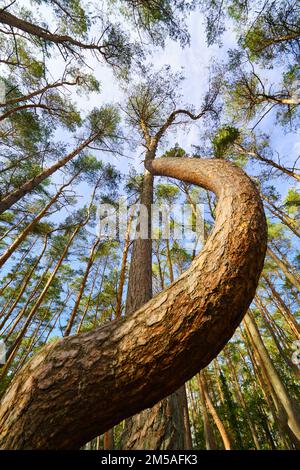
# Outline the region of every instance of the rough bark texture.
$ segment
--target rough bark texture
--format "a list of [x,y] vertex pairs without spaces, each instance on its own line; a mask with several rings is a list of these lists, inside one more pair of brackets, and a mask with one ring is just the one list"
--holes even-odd
[[253,299],[263,265],[266,248],[266,223],[262,205],[256,187],[242,170],[223,160],[206,160],[182,158],[164,158],[147,163],[148,170],[156,174],[177,178],[215,192],[218,198],[215,226],[204,248],[191,265],[174,283],[126,318],[114,321],[88,332],[62,339],[47,346],[27,363],[14,380],[2,401],[0,411],[0,447],[8,449],[64,449],[77,448],[122,420],[156,403],[173,392],[209,363],[222,349],[231,337]]
[[160,401],[151,408],[144,411],[127,420],[126,426],[126,430],[122,438],[123,445],[122,449],[127,450],[157,450],[184,449],[184,436],[182,431],[184,426],[181,410],[181,398],[179,390]]

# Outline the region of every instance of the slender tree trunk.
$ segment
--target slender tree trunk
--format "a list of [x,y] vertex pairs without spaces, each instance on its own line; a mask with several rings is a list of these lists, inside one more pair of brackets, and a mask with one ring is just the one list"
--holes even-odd
[[105,261],[102,272],[101,276],[101,280],[98,292],[96,306],[94,320],[94,325],[96,326],[97,324],[98,314],[100,303],[100,295],[102,290],[102,286],[104,281],[105,272],[107,267],[108,258],[108,254],[105,259]]
[[191,431],[191,426],[189,414],[188,400],[187,396],[186,385],[185,383],[183,386],[178,389],[179,399],[179,411],[180,411],[182,415],[181,420],[183,424],[183,448],[186,450],[192,450],[193,448],[192,438]]
[[[244,366],[248,373],[248,378],[253,378],[253,372],[254,371],[255,376],[258,380],[260,387],[259,388],[256,380],[252,381],[254,388],[257,393],[261,392],[270,411],[274,422],[277,420],[273,404],[271,403],[270,398],[266,392],[267,388],[256,362],[254,356],[251,351],[247,335],[242,331],[241,332],[242,336],[244,340],[247,352],[251,362],[252,366],[253,371],[251,370],[250,369],[248,364],[244,357],[244,353],[239,350],[239,354]],[[257,407],[259,411],[260,417],[260,422],[265,434],[266,438],[268,441],[272,450],[276,450],[276,444],[271,433],[268,420],[263,406],[258,405]],[[280,426],[279,427],[279,431],[281,431]]]
[[3,265],[26,238],[27,236],[41,219],[43,218],[53,204],[58,200],[60,196],[63,192],[65,188],[71,184],[78,174],[78,173],[72,177],[66,184],[62,185],[58,192],[56,194],[49,202],[39,213],[25,228],[18,236],[5,252],[0,256],[0,269]]
[[231,450],[231,445],[229,437],[223,424],[214,406],[209,394],[207,383],[204,369],[197,376],[199,385],[201,388],[206,404],[211,415],[219,432],[224,445],[225,450]]
[[[189,417],[188,404],[185,383],[178,391],[178,395],[181,400],[179,400],[179,411],[182,415],[181,420],[183,423],[183,432],[184,450],[188,450],[192,449],[192,443],[190,425]],[[166,239],[167,259],[168,266],[169,270],[169,274],[170,282],[173,283],[174,281],[174,274],[169,239]]]
[[238,400],[241,404],[242,406],[247,419],[247,423],[253,440],[254,445],[257,450],[260,450],[260,446],[258,436],[256,430],[255,425],[253,422],[243,395],[241,387],[239,382],[238,377],[236,366],[232,360],[231,359],[230,355],[228,354],[224,351],[224,354],[228,362],[230,369],[230,370],[233,375],[233,384],[234,384]]
[[94,290],[95,286],[98,276],[101,264],[101,258],[100,260],[95,270],[95,271],[91,287],[87,301],[80,321],[76,332],[77,334],[80,333],[83,323],[86,317],[87,313],[89,309],[90,303]]
[[289,270],[285,262],[277,256],[277,254],[269,247],[268,246],[267,252],[268,254],[272,259],[278,266],[282,271],[286,277],[296,289],[300,292],[300,282],[298,278]]
[[214,372],[215,380],[217,384],[218,392],[220,399],[221,403],[224,404],[225,402],[224,396],[220,381],[220,369],[217,357],[213,362],[214,368]]
[[96,251],[100,243],[100,239],[97,238],[95,242],[93,244],[86,267],[84,275],[77,296],[76,300],[69,319],[65,330],[64,335],[66,337],[70,335],[72,328],[76,318],[77,313],[81,300],[86,285],[90,270],[93,264]]
[[24,337],[28,327],[32,319],[35,315],[38,309],[42,303],[48,290],[56,276],[57,273],[62,263],[65,258],[70,247],[74,239],[81,227],[81,225],[78,225],[71,236],[62,253],[54,269],[48,279],[43,289],[34,305],[29,312],[25,322],[12,345],[9,349],[6,362],[1,372],[0,380],[4,378],[14,358],[18,351],[21,342]]
[[212,427],[208,416],[206,402],[205,394],[202,380],[200,380],[200,376],[198,373],[197,375],[199,390],[199,396],[201,404],[203,421],[206,450],[213,450],[217,449],[217,445],[215,439]]
[[130,245],[130,237],[131,229],[134,213],[131,211],[128,222],[125,239],[123,252],[121,265],[119,281],[117,293],[117,299],[115,313],[115,318],[120,318],[121,316],[122,305],[123,291],[124,287],[126,270],[128,253]]
[[48,239],[48,235],[46,235],[41,254],[39,256],[35,263],[33,265],[29,272],[25,277],[19,291],[12,304],[2,321],[0,325],[0,331],[1,331],[10,317],[16,306],[17,305],[26,289],[27,285],[41,260],[45,252],[47,245]]
[[254,344],[262,361],[271,384],[281,405],[285,412],[286,416],[286,424],[289,435],[296,447],[300,449],[300,411],[298,405],[291,399],[276,370],[273,365],[272,361],[266,348],[262,340],[254,320],[249,312],[245,317],[244,322],[248,329]]
[[28,255],[31,251],[36,243],[38,239],[38,237],[34,239],[32,243],[29,247],[29,249],[25,251],[14,269],[13,270],[8,281],[4,284],[3,285],[0,290],[0,295],[2,295],[6,289],[16,277],[17,275],[18,274],[23,262]]
[[265,204],[269,211],[274,215],[281,220],[281,222],[285,225],[298,237],[300,237],[299,225],[296,220],[293,219],[273,204],[273,202],[263,194],[261,194],[262,199],[265,201]]
[[284,316],[285,319],[294,333],[297,338],[300,339],[300,326],[292,313],[280,295],[277,291],[270,279],[267,275],[262,275],[263,278],[271,292],[273,297],[274,301]]
[[263,304],[257,295],[256,304],[261,314],[264,319],[266,326],[281,356],[287,365],[292,371],[296,378],[300,378],[300,371],[298,367],[292,362],[288,356],[284,347],[280,344],[280,340],[277,337],[273,326],[275,322],[272,319],[267,309]]
[[[158,403],[153,409],[145,410],[138,416],[133,417],[126,421],[125,431],[122,437],[122,448],[127,449],[178,449],[183,448],[183,438],[182,415],[178,417],[178,410],[180,406],[180,395],[167,397],[162,403]],[[147,217],[147,231],[146,238],[138,238],[134,240],[132,250],[128,281],[126,304],[126,316],[139,308],[152,298],[152,227],[151,212],[153,200],[153,175],[145,168],[143,180],[143,185],[140,202],[146,210]],[[146,157],[146,161],[151,161],[155,158],[156,146],[147,151]],[[136,230],[142,231],[142,227],[139,223]],[[174,423],[171,422],[174,416]],[[144,211],[139,214],[144,215]]]
[[114,448],[114,432],[113,428],[104,433],[103,440],[103,444],[104,450],[113,450]]

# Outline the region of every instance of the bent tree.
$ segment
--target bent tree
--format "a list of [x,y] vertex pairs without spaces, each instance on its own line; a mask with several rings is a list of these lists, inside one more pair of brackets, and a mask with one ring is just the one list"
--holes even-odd
[[218,199],[215,226],[202,251],[184,273],[167,288],[136,311],[124,318],[115,320],[88,332],[68,337],[48,345],[32,358],[16,376],[2,401],[0,411],[0,447],[8,449],[64,449],[77,448],[122,420],[156,403],[173,392],[205,366],[219,353],[233,334],[247,310],[254,296],[264,261],[267,240],[265,216],[258,192],[254,184],[242,170],[230,163],[219,159],[203,160],[196,158],[163,158],[146,162],[147,170],[156,175],[162,175],[199,185],[215,193]]

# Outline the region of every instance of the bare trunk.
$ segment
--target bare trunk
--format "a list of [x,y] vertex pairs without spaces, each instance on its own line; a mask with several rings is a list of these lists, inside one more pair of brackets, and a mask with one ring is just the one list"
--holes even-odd
[[274,391],[286,415],[286,424],[289,435],[296,447],[300,449],[300,411],[298,405],[291,399],[276,370],[273,365],[272,361],[264,344],[261,338],[257,327],[254,320],[249,312],[245,317],[244,321],[248,329],[262,362]]
[[204,370],[202,370],[197,376],[200,385],[204,396],[205,402],[219,432],[224,445],[225,450],[231,450],[231,445],[229,437],[223,424],[219,417],[217,412],[209,395],[207,383]]
[[77,313],[81,300],[86,285],[90,270],[94,261],[94,259],[95,253],[99,245],[100,241],[101,240],[97,238],[95,242],[94,242],[91,250],[85,271],[77,296],[76,300],[69,319],[65,330],[64,335],[66,337],[70,335],[71,331],[72,328],[76,318]]
[[115,317],[120,319],[121,315],[122,305],[123,290],[125,281],[125,277],[127,262],[128,253],[130,245],[130,237],[132,222],[134,214],[130,212],[126,233],[123,253],[122,258],[120,273],[118,288],[117,293],[117,299],[115,313]]
[[197,374],[198,383],[199,387],[199,396],[201,404],[203,421],[204,431],[205,442],[206,450],[216,450],[217,446],[211,425],[208,415],[207,410],[205,395],[202,381],[200,379],[200,374]]
[[46,234],[41,254],[40,254],[38,258],[31,268],[23,281],[19,291],[8,311],[5,316],[1,322],[0,327],[0,332],[6,323],[9,319],[16,306],[22,297],[31,278],[36,269],[44,254],[46,249],[48,240],[48,236]]

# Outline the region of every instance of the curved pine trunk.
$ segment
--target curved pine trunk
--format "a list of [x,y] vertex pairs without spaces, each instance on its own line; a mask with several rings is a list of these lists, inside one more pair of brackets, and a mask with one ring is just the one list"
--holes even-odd
[[256,187],[242,170],[225,160],[206,160],[183,158],[163,158],[146,163],[148,170],[155,174],[177,178],[215,192],[218,198],[215,226],[204,248],[191,265],[175,282],[136,311],[124,318],[110,322],[91,331],[63,339],[48,345],[29,361],[15,378],[2,401],[0,411],[0,446],[7,449],[66,449],[77,448],[122,420],[156,403],[173,392],[208,364],[222,349],[231,337],[242,319],[254,296],[265,257],[267,233],[264,212]]

